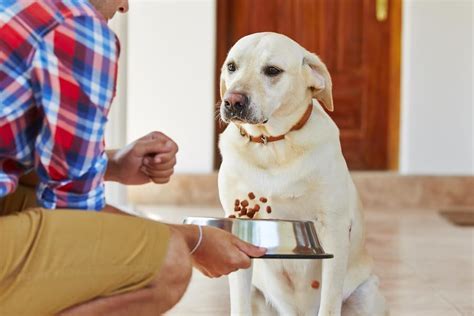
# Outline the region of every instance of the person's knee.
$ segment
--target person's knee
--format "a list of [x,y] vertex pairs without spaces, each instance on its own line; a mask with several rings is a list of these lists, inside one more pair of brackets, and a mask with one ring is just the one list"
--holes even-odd
[[178,233],[172,231],[171,234],[168,250],[162,266],[157,276],[153,281],[151,285],[155,289],[155,294],[154,298],[159,306],[162,313],[163,312],[169,309],[179,302],[186,290],[190,281],[192,273],[192,265],[189,250],[182,236]]

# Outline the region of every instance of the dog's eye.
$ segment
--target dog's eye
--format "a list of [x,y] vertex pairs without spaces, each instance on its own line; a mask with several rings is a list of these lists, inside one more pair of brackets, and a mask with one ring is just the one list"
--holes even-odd
[[227,64],[227,68],[229,72],[234,72],[236,69],[236,67],[234,63],[232,62],[231,62]]
[[282,73],[284,71],[278,68],[273,66],[267,66],[269,67],[265,67],[264,70],[265,75],[269,76],[271,77],[276,76]]

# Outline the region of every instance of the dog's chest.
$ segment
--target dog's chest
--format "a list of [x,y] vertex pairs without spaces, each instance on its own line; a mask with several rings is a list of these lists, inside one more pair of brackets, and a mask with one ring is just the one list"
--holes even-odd
[[266,218],[293,219],[311,219],[315,215],[311,210],[311,205],[314,205],[317,193],[317,185],[309,175],[304,175],[296,176],[296,170],[282,170],[273,172],[253,170],[252,172],[246,172],[246,170],[234,170],[229,176],[226,192],[226,211],[227,215],[233,214],[237,217]]

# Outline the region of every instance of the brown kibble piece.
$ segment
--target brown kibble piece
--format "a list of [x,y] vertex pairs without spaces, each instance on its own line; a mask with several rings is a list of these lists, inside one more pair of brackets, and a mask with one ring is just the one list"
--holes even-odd
[[255,194],[253,192],[249,192],[251,193],[248,193],[248,195],[251,200],[255,199]]
[[271,206],[267,206],[266,209],[267,213],[271,213],[272,211]]
[[260,210],[260,206],[257,204],[256,204],[253,209],[256,213],[257,212]]
[[241,203],[241,204],[243,207],[247,207],[249,204],[250,203],[246,200],[243,200]]
[[248,213],[247,211],[247,215],[249,218],[253,218],[255,214],[255,212],[253,211],[249,211]]
[[261,198],[259,199],[262,203],[266,203],[267,202],[267,198],[263,197],[259,197]]
[[234,209],[235,212],[239,212],[241,210],[240,206],[235,206]]
[[314,289],[319,289],[320,285],[320,284],[317,280],[313,280],[311,284],[311,287]]
[[228,218],[236,218],[236,216],[234,215],[229,215]]
[[240,203],[239,199],[236,199],[234,203],[235,206],[239,206],[240,204]]
[[241,215],[246,215],[247,213],[247,207],[246,209],[245,207],[241,209],[240,214]]

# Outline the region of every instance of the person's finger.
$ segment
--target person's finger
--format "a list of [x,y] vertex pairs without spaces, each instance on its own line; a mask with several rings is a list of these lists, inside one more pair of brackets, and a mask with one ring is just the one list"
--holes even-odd
[[228,265],[232,267],[232,270],[228,272],[230,273],[236,270],[233,269],[246,269],[250,267],[251,265],[251,259],[244,253],[240,251],[238,251],[237,255],[233,258],[230,265]]
[[149,159],[145,158],[144,160],[144,164],[148,169],[156,171],[163,171],[171,169],[173,169],[176,164],[176,157],[174,157],[174,158],[166,162],[162,163],[151,163],[150,164]]
[[179,150],[177,144],[171,141],[167,141],[164,145],[162,151],[159,152],[162,153],[172,156],[175,156],[176,154]]
[[150,168],[146,167],[146,172],[149,177],[156,178],[169,178],[173,175],[174,171],[174,169],[173,168],[166,170],[154,170]]
[[256,246],[236,238],[234,242],[234,243],[240,250],[246,254],[251,257],[260,257],[264,255],[266,253],[267,249],[265,248]]
[[153,183],[158,184],[164,184],[169,182],[171,175],[175,172],[168,172],[166,175],[158,177],[159,176],[153,176],[148,169],[144,166],[143,165],[140,169],[140,171],[148,177]]
[[160,139],[143,139],[136,142],[133,149],[136,155],[140,157],[143,157],[147,155],[154,155],[162,153],[168,153],[170,157],[178,152],[178,146],[174,142],[170,140]]
[[170,181],[170,177],[166,178],[156,178],[150,177],[150,179],[153,183],[158,184],[165,184],[169,182]]
[[143,160],[143,164],[144,164],[148,167],[155,168],[159,167],[159,168],[163,169],[167,167],[173,167],[176,163],[176,155],[173,153],[169,153],[165,154],[158,154],[152,157],[150,156],[146,156]]
[[152,139],[154,140],[141,140],[136,142],[133,149],[136,156],[143,157],[147,155],[155,155],[160,152],[163,152],[166,141],[161,140],[157,139]]

